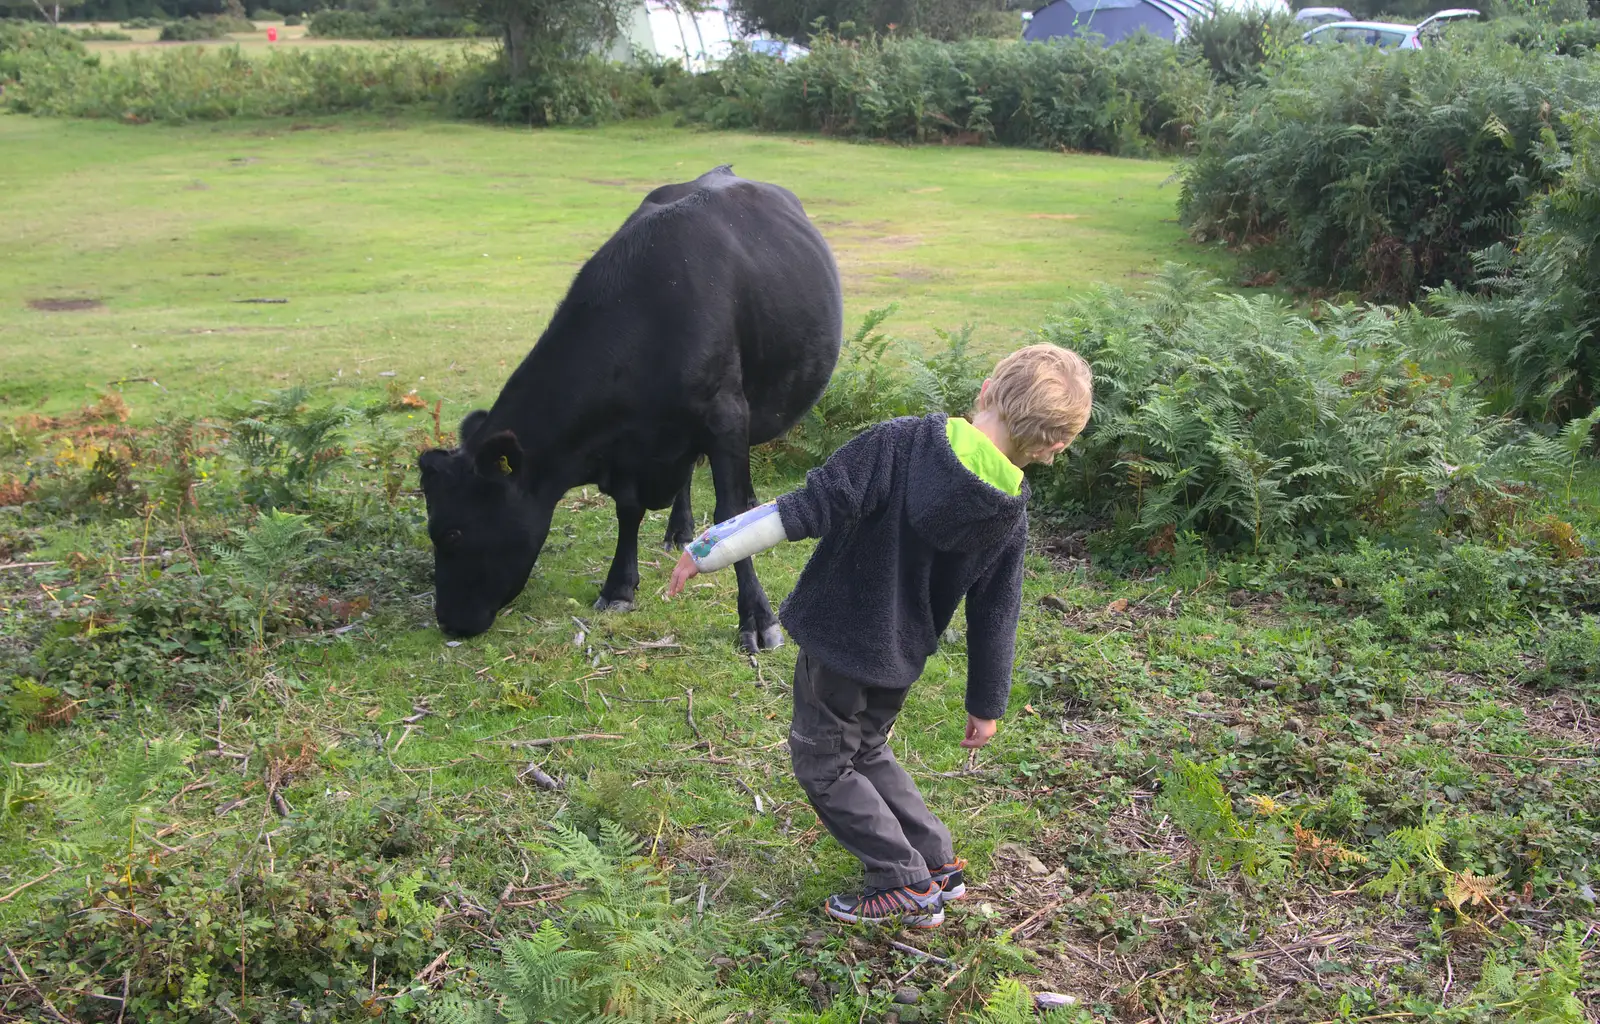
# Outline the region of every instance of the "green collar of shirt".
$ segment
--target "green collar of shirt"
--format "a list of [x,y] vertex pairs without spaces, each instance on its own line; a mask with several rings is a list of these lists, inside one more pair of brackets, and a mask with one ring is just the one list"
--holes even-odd
[[961,463],[978,478],[1012,497],[1020,495],[1023,472],[1008,459],[985,434],[966,420],[951,416],[947,419],[946,434],[952,449]]

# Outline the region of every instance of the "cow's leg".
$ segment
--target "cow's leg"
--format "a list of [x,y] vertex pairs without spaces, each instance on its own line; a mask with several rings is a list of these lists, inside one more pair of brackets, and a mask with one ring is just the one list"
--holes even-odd
[[633,610],[639,578],[637,561],[639,528],[644,516],[644,507],[635,499],[616,500],[616,514],[618,526],[618,536],[616,550],[606,581],[594,606],[597,610],[625,612]]
[[[716,495],[715,518],[720,523],[755,506],[755,493],[750,474],[747,414],[741,412],[732,423],[723,423],[716,434],[710,459]],[[735,564],[738,592],[740,644],[751,653],[780,646],[783,642],[782,630],[760,583],[750,558]]]
[[691,508],[691,494],[693,478],[692,470],[681,491],[675,497],[668,520],[663,546],[663,550],[670,552],[682,548],[692,541],[695,535],[693,514]]

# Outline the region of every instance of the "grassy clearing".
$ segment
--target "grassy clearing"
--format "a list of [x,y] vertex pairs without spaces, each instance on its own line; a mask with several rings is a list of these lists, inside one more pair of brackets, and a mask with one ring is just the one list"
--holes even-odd
[[[705,578],[674,604],[660,600],[672,559],[646,553],[638,612],[602,617],[589,610],[615,541],[609,503],[588,491],[566,496],[531,584],[487,635],[451,647],[431,628],[430,563],[409,457],[433,424],[406,391],[443,401],[445,422],[493,395],[580,261],[648,187],[725,161],[799,191],[841,255],[851,312],[898,297],[900,330],[915,338],[972,319],[987,350],[1000,351],[1085,280],[1129,281],[1178,248],[1158,165],[1008,152],[897,149],[629,128],[535,134],[349,120],[172,130],[1,119],[5,280],[0,282],[0,563],[0,706],[8,771],[0,804],[0,928],[30,977],[0,976],[0,1012],[39,1016],[41,991],[75,1019],[414,1020],[440,989],[474,995],[473,956],[569,911],[576,888],[547,849],[554,821],[589,829],[616,820],[641,841],[741,1019],[836,1024],[966,1020],[1008,975],[1082,1000],[1072,1021],[1580,1021],[1598,1011],[1600,730],[1591,479],[1567,519],[1514,581],[1495,574],[1498,538],[1453,549],[1447,563],[1359,548],[1328,557],[1308,548],[1221,559],[1190,534],[1169,535],[1131,554],[1040,517],[1028,568],[1012,709],[995,743],[970,759],[962,749],[962,623],[913,690],[893,744],[973,863],[974,894],[937,933],[909,935],[829,927],[815,907],[858,876],[791,781],[785,747],[792,646],[752,659],[735,653],[732,576]],[[254,480],[220,428],[223,406],[292,382],[331,385],[323,397],[372,407],[336,446],[354,451],[301,502],[313,533],[269,557],[233,531],[270,529],[246,502]],[[774,602],[793,587],[809,545],[763,555],[759,572]],[[32,298],[97,299],[103,308],[44,313]],[[99,454],[109,440],[138,450],[125,466]],[[136,1002],[120,1008],[122,970],[137,971]],[[797,481],[772,470],[757,485],[769,496]],[[703,473],[694,494],[702,522],[713,501]]]
[[[535,338],[576,269],[651,188],[728,162],[749,177],[783,182],[799,194],[837,253],[844,276],[848,317],[897,301],[896,331],[926,341],[934,329],[975,322],[980,344],[1000,351],[1064,297],[1091,282],[1130,282],[1171,258],[1194,255],[1172,217],[1171,164],[1011,151],[852,146],[820,139],[689,133],[653,125],[531,133],[447,124],[334,120],[142,130],[100,124],[2,118],[0,141],[9,155],[0,173],[0,258],[13,270],[0,281],[0,373],[12,403],[79,405],[107,380],[152,376],[188,408],[209,410],[227,392],[283,382],[357,381],[385,371],[438,390],[448,406],[488,400]],[[47,313],[29,308],[30,300],[86,297],[104,305],[90,312]],[[45,339],[53,348],[48,363],[34,358]],[[252,298],[287,299],[284,304],[245,304]]]

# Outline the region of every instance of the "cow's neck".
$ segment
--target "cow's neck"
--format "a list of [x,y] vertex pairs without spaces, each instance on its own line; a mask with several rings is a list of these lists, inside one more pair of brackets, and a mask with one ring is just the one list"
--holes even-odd
[[582,357],[571,358],[577,346],[571,333],[552,341],[551,334],[561,315],[555,321],[508,380],[476,436],[487,437],[499,431],[510,430],[518,437],[529,470],[520,477],[558,495],[574,486],[598,482],[596,475],[600,470],[598,453],[603,450],[612,426],[599,391],[585,379]]

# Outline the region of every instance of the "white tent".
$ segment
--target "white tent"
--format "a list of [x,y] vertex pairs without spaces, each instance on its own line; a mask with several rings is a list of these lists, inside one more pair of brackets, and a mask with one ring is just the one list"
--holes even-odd
[[727,8],[726,0],[716,0],[704,10],[692,12],[663,0],[644,0],[637,4],[609,54],[613,60],[628,61],[636,50],[651,54],[658,58],[682,62],[688,71],[704,71],[708,64],[727,58],[735,40],[746,39]]

